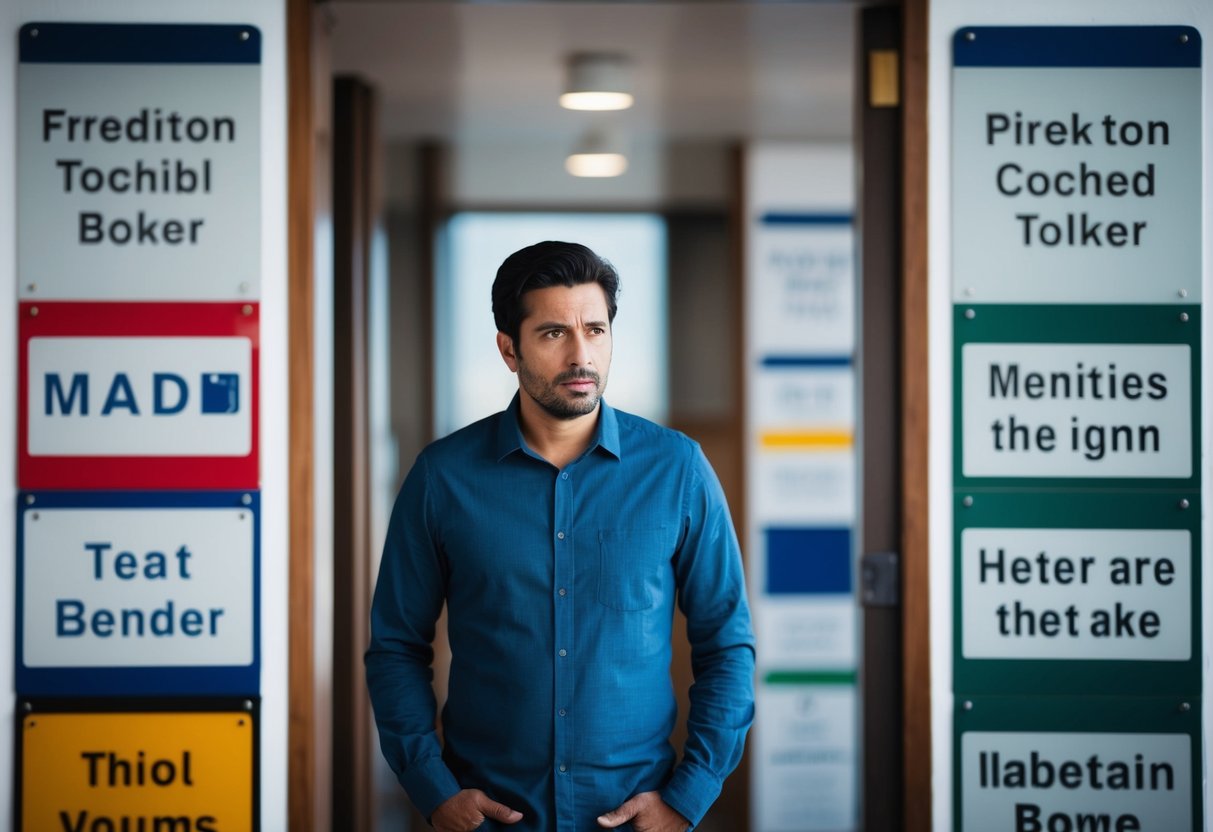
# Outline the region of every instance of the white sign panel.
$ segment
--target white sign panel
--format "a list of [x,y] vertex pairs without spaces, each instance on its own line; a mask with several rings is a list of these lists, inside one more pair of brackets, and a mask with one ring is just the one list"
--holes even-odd
[[54,508],[23,512],[23,657],[26,667],[157,667],[249,665],[253,660],[254,606],[254,524],[250,510],[234,508]]
[[975,832],[1019,832],[1055,830],[1083,830],[1115,832],[1192,830],[1192,776],[1189,737],[1181,734],[1133,734],[965,732],[961,739],[963,829]]
[[854,236],[851,225],[776,224],[755,223],[752,227],[752,248],[748,289],[751,354],[850,355],[855,343]]
[[22,299],[237,300],[258,298],[260,267],[260,68],[259,64],[181,63],[153,64],[23,62],[20,69],[17,129],[18,157],[18,277]]
[[853,686],[763,684],[758,687],[754,750],[760,776],[753,777],[754,832],[847,832],[858,827],[858,757],[855,746],[857,695]]
[[1112,303],[1196,303],[1201,297],[1201,71],[1199,67],[957,67],[953,74],[953,203],[954,299],[959,302]]
[[1083,659],[1185,661],[1191,658],[1191,536],[1187,530],[1057,529],[1009,529],[973,528],[962,531],[963,657],[970,659]]
[[758,430],[783,430],[842,429],[850,431],[854,426],[855,403],[854,370],[850,367],[819,368],[781,367],[754,371],[754,413],[752,422]]
[[774,450],[758,448],[752,453],[750,510],[751,522],[762,526],[783,525],[850,525],[855,521],[857,500],[856,461],[853,451],[812,451]]
[[1191,356],[1188,345],[1006,344],[967,344],[962,348],[963,470],[966,477],[1101,477],[1188,478],[1192,472]]
[[815,596],[810,602],[799,598],[766,595],[754,610],[758,652],[757,658],[758,666],[763,669],[804,668],[852,669],[856,666],[858,638],[857,628],[859,615],[852,596]]
[[29,340],[28,375],[28,444],[30,455],[105,456],[243,456],[250,452],[252,436],[251,395],[251,341],[238,337],[40,337]]

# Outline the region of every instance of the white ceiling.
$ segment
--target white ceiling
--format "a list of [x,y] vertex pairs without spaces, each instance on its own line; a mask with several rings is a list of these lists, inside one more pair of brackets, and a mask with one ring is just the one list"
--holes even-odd
[[[566,142],[597,122],[612,123],[642,142],[755,139],[846,140],[851,134],[856,5],[848,3],[582,3],[330,2],[334,73],[357,73],[379,90],[383,131],[389,139],[433,138],[456,142]],[[575,51],[612,51],[627,54],[634,66],[637,103],[631,110],[607,115],[576,113],[558,107],[566,56]]]

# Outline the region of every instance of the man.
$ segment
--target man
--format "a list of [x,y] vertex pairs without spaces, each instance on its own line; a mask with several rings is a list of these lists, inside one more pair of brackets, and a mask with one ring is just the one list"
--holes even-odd
[[[602,399],[610,364],[618,278],[613,268],[584,246],[546,241],[512,254],[500,267],[492,291],[498,349],[520,386],[508,409],[433,443],[420,454],[399,495],[390,524],[373,605],[367,676],[384,753],[413,802],[439,832],[502,828],[570,832],[630,826],[639,832],[682,832],[700,821],[739,759],[753,714],[753,642],[737,541],[719,483],[697,444],[683,435],[610,408]],[[686,747],[678,764],[669,740],[677,712],[669,673],[674,599],[686,615],[694,673]],[[443,745],[436,736],[431,643],[445,602],[452,655],[448,701],[443,711]]]

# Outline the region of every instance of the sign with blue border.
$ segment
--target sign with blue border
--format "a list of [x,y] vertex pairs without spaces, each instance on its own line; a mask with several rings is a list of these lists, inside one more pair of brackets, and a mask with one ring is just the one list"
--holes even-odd
[[952,203],[953,301],[981,303],[1059,303],[1188,304],[1200,301],[1202,241],[1202,126],[1201,33],[1186,25],[1151,27],[963,27],[953,40],[952,107]]
[[16,688],[21,695],[253,695],[259,691],[260,512],[258,491],[184,492],[41,492],[22,492],[18,498],[17,523]]
[[255,301],[260,295],[261,198],[261,36],[256,27],[240,25],[37,23],[21,27],[17,117],[18,251],[19,297],[30,300]]

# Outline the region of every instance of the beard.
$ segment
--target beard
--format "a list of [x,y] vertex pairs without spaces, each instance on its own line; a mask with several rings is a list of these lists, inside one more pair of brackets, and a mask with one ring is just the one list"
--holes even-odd
[[[518,373],[522,389],[551,416],[564,420],[573,419],[593,412],[600,402],[605,384],[598,373],[587,369],[566,371],[549,380],[533,372],[520,360],[518,366]],[[589,391],[568,391],[561,388],[560,384],[585,378],[594,382],[594,389]]]

